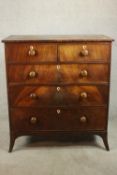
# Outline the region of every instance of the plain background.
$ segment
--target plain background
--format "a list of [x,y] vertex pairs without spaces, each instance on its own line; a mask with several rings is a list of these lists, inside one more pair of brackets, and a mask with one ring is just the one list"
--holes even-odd
[[[0,0],[0,40],[9,35],[20,34],[79,34],[103,34],[108,35],[115,39],[115,42],[113,43],[112,56],[112,68],[111,81],[112,79],[110,102],[110,115],[112,110],[114,115],[109,117],[116,117],[116,112],[117,96],[116,92],[117,72],[117,13],[117,0],[32,0]],[[6,102],[7,104],[6,91],[5,71],[4,58],[4,47],[3,43],[0,43],[0,117],[7,117],[7,107]]]
[[97,175],[117,175],[117,151],[116,142],[117,144],[116,128],[117,118],[116,120],[117,102],[117,91],[116,93],[117,85],[117,0],[0,0],[0,40],[9,35],[20,34],[84,34],[105,34],[115,39],[112,49],[112,68],[111,81],[110,106],[109,129],[109,143],[111,148],[110,152],[105,151],[104,146],[101,139],[87,143],[79,143],[75,145],[70,144],[51,144],[39,142],[34,142],[23,137],[17,139],[13,153],[9,154],[8,151],[9,140],[8,119],[6,91],[5,68],[4,44],[0,42],[0,175],[6,174],[19,175],[23,174],[28,175],[37,174],[37,172],[42,175],[61,175],[74,175],[78,174]]

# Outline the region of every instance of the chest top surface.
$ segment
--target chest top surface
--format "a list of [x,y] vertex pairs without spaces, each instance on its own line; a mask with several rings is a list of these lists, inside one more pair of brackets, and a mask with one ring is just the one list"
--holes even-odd
[[92,41],[90,42],[95,41],[93,42],[98,41],[104,41],[106,42],[113,41],[113,39],[107,36],[103,35],[12,35],[2,40],[2,42],[75,42],[79,41],[77,42],[84,41]]

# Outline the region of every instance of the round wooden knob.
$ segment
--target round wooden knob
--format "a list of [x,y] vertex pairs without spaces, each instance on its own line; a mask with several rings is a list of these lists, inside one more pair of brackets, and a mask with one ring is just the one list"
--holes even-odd
[[31,117],[30,120],[31,125],[32,124],[36,124],[37,122],[37,118],[35,117]]
[[82,48],[81,55],[84,56],[88,56],[89,52],[88,51],[87,46],[83,45]]
[[87,120],[86,116],[82,116],[81,118],[80,116],[80,122],[82,123],[86,123],[87,121]]
[[29,77],[31,78],[35,78],[37,74],[35,71],[31,71],[30,73],[29,71]]
[[87,70],[82,70],[80,73],[82,77],[87,77],[88,75],[88,74]]
[[80,96],[82,99],[86,99],[87,97],[87,93],[85,92],[81,92]]
[[29,56],[35,56],[36,54],[36,52],[33,46],[31,45],[29,49],[29,53],[28,51]]

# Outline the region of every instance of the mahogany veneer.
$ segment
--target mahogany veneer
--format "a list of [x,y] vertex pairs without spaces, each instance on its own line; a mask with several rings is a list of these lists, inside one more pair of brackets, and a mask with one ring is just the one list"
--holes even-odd
[[6,67],[7,75],[8,96],[9,108],[10,134],[10,141],[9,152],[11,152],[16,138],[25,135],[37,135],[45,137],[58,136],[77,136],[80,134],[95,134],[101,136],[107,150],[109,150],[109,147],[107,137],[108,119],[109,99],[110,75],[111,51],[111,44],[113,40],[107,36],[95,35],[77,35],[69,36],[11,36],[3,40],[5,44]]

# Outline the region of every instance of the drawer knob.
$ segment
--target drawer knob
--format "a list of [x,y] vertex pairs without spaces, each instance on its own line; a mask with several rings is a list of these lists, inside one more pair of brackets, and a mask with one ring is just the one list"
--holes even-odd
[[83,45],[82,48],[81,55],[84,56],[88,56],[89,52],[86,45]]
[[87,77],[88,75],[88,71],[86,70],[82,70],[80,73],[82,77]]
[[60,114],[61,112],[61,110],[59,109],[57,109],[57,114]]
[[87,93],[85,92],[81,92],[80,96],[81,98],[86,99],[87,97]]
[[82,116],[81,118],[80,116],[80,122],[85,123],[87,122],[87,120],[86,116]]
[[37,74],[35,71],[31,71],[30,73],[29,71],[29,77],[31,78],[35,78]]
[[33,46],[31,45],[29,49],[29,53],[28,51],[29,56],[35,56],[36,52]]
[[30,96],[31,99],[36,99],[37,98],[37,94],[35,93],[31,93]]
[[57,91],[59,92],[61,88],[59,87],[57,87]]
[[31,117],[30,120],[31,125],[32,124],[36,124],[37,122],[37,118],[35,117]]

